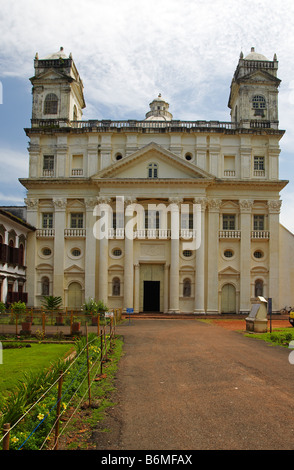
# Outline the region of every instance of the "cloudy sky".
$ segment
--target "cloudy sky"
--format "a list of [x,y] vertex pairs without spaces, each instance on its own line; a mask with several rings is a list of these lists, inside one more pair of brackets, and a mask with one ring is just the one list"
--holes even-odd
[[0,174],[0,205],[21,205],[26,192],[17,179],[28,175],[28,140],[23,129],[30,126],[31,110],[31,86],[29,79],[34,74],[33,61],[36,51],[40,58],[57,51],[62,46],[67,54],[71,52],[83,81],[86,104],[83,119],[144,119],[151,100],[160,93],[169,103],[174,119],[231,121],[227,105],[231,80],[241,51],[247,56],[252,46],[271,60],[276,52],[279,63],[278,77],[282,80],[279,96],[279,110],[280,128],[287,131],[281,141],[280,178],[291,181],[281,194],[283,203],[280,221],[294,233],[294,65],[293,61],[294,39],[294,2],[290,0],[150,0],[51,0],[47,3],[43,0],[0,0],[0,26],[1,36],[0,59],[0,161],[2,170]]

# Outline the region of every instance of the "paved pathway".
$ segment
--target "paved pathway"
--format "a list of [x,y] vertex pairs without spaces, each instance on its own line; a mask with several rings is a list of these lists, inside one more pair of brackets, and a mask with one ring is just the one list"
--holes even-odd
[[108,420],[102,426],[109,425],[112,432],[95,434],[98,449],[138,450],[259,449],[294,449],[294,366],[288,362],[289,349],[270,346],[262,341],[246,338],[238,333],[196,320],[133,320],[130,325],[117,326],[116,332],[124,336],[124,355],[121,360],[117,378],[115,399],[118,404],[110,410]]

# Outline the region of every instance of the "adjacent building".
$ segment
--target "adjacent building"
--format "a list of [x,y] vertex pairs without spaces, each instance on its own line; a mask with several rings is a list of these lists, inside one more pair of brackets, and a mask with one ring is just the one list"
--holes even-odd
[[34,228],[25,221],[26,217],[26,207],[1,207],[0,210],[0,301],[7,305],[19,301],[27,303],[28,299],[26,288],[27,247],[29,235],[34,232]]
[[293,247],[293,235],[279,224],[279,214],[281,205],[280,192],[288,182],[279,179],[280,141],[285,131],[279,129],[278,110],[278,62],[275,54],[272,61],[253,50],[245,57],[241,53],[231,84],[228,103],[231,117],[228,122],[212,121],[185,121],[174,118],[165,99],[159,94],[151,103],[143,120],[81,120],[85,105],[82,81],[72,57],[65,54],[62,48],[57,53],[41,59],[36,55],[34,63],[35,74],[31,79],[33,99],[31,127],[25,130],[29,140],[29,176],[21,182],[27,190],[27,223],[37,228],[32,234],[28,250],[27,288],[30,305],[40,305],[42,296],[48,294],[62,297],[64,306],[77,309],[89,298],[101,299],[111,308],[133,308],[135,312],[248,313],[259,295],[272,298],[274,312],[292,301],[293,263],[289,255]]

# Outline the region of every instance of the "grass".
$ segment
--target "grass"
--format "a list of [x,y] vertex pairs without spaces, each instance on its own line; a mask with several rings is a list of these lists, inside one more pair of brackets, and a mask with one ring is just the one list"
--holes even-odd
[[[68,450],[80,450],[92,448],[91,439],[92,432],[97,427],[97,423],[102,422],[109,407],[116,406],[112,399],[112,394],[115,389],[115,378],[117,371],[119,361],[122,355],[123,341],[120,336],[116,336],[111,354],[109,356],[109,361],[104,364],[103,369],[103,377],[98,381],[93,381],[91,388],[91,401],[95,406],[79,411],[72,420],[63,439],[63,444],[59,447]],[[105,427],[99,430],[104,433],[111,432]]]
[[49,367],[52,362],[54,362],[60,358],[65,357],[72,349],[72,344],[51,344],[33,343],[28,347],[23,347],[20,349],[5,349],[2,351],[3,357],[3,362],[0,366],[0,393],[5,394],[14,388],[17,383],[22,378],[24,371],[30,371],[33,373]]
[[289,328],[277,329],[273,329],[272,332],[262,333],[253,333],[245,334],[246,337],[254,338],[259,339],[265,341],[274,345],[277,345],[289,348],[289,342],[293,340],[294,340],[294,331],[293,326]]

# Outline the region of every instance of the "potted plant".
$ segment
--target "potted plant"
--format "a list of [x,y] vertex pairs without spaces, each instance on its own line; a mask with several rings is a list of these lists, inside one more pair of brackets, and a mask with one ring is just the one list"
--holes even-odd
[[85,314],[90,316],[92,325],[98,325],[98,315],[103,312],[107,310],[107,307],[104,306],[103,302],[99,301],[97,302],[95,299],[91,298],[86,302],[84,303],[82,309],[84,313]]
[[[13,314],[23,316],[26,314],[27,310],[26,304],[23,302],[19,301],[11,304],[11,310]],[[31,333],[31,329],[32,323],[33,320],[31,315],[27,315],[23,321],[22,322],[22,330],[21,332],[25,334],[29,334]]]
[[51,311],[49,312],[57,311],[56,324],[57,325],[63,325],[63,317],[62,312],[58,312],[61,307],[62,303],[62,298],[59,296],[43,296],[43,300],[42,304],[45,308],[45,309]]
[[81,322],[75,321],[73,321],[71,327],[71,334],[73,335],[77,335],[81,334],[81,329],[80,331],[81,326]]

